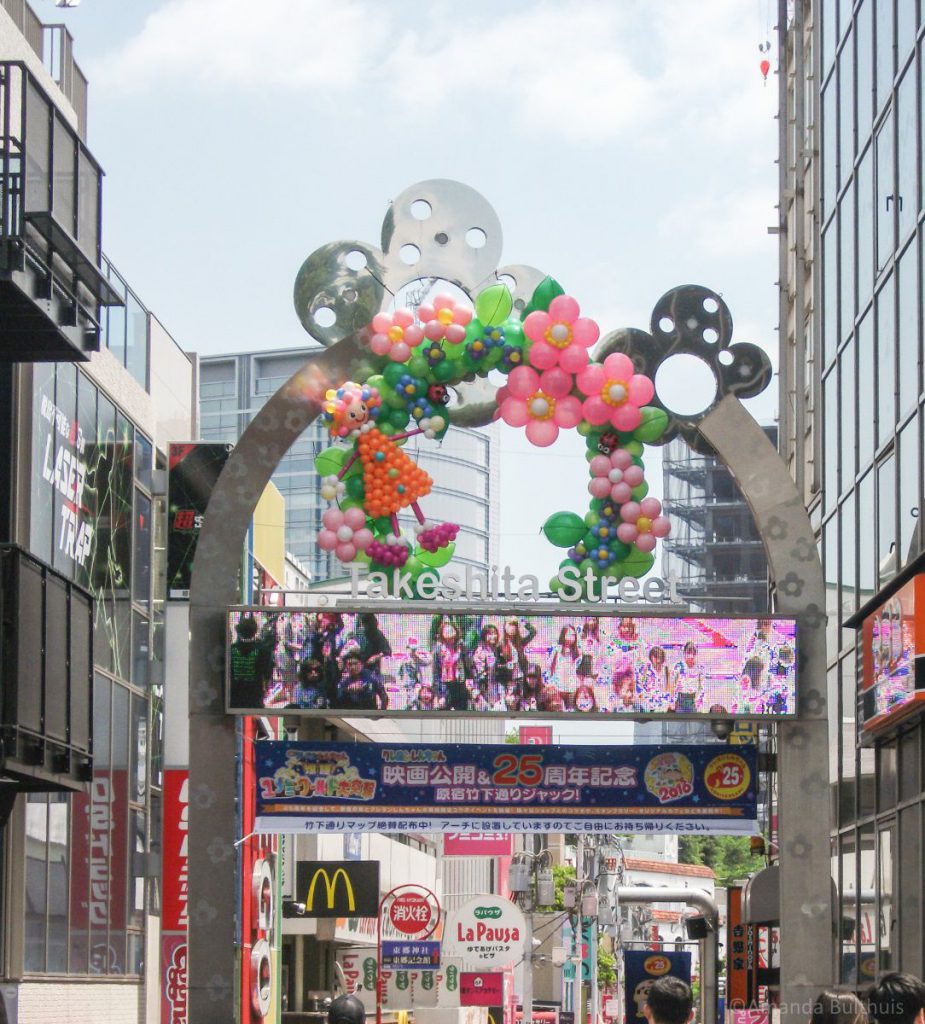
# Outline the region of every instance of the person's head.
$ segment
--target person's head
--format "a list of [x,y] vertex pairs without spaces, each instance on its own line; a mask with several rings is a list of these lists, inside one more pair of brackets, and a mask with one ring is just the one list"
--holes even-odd
[[513,617],[506,620],[503,627],[503,633],[506,640],[511,641],[519,641],[522,637],[520,623],[518,619]]
[[439,639],[445,643],[452,645],[458,642],[459,636],[459,631],[455,624],[449,619],[444,619],[440,625],[439,630]]
[[319,614],[319,624],[322,629],[339,630],[343,628],[342,618],[340,613],[323,612]]
[[637,638],[637,631],[635,621],[629,618],[621,618],[618,625],[618,634],[621,640],[626,641],[635,641]]
[[867,1013],[862,1003],[853,993],[839,992],[827,989],[821,992],[814,1000],[810,1017],[809,1024],[867,1024]]
[[794,652],[792,647],[787,644],[783,644],[779,650],[778,655],[778,659],[781,665],[788,666],[792,665],[794,661]]
[[483,626],[480,634],[481,642],[488,646],[496,646],[499,642],[499,635],[497,627],[492,624]]
[[537,702],[540,710],[552,712],[564,710],[563,705],[557,688],[552,685],[544,685],[541,690]]
[[915,976],[907,973],[892,972],[882,976],[868,993],[868,1012],[874,1024],[922,1024],[925,1019],[925,984]]
[[329,1024],[365,1024],[366,1017],[365,1008],[361,1000],[353,995],[343,994],[334,999],[329,1006],[327,1018]]
[[690,986],[680,979],[671,975],[665,975],[655,980],[649,990],[644,1012],[646,1019],[652,1024],[686,1024],[691,1019],[693,1003]]
[[245,615],[240,619],[236,625],[236,633],[239,640],[250,641],[256,637],[258,630],[258,625],[257,621],[253,615]]
[[758,619],[756,625],[756,636],[762,639],[766,640],[770,637],[772,628],[772,622],[768,619]]
[[596,617],[587,617],[582,626],[582,633],[583,637],[593,640],[597,640],[599,636],[599,619]]
[[581,712],[589,712],[597,710],[596,700],[593,688],[588,684],[577,686],[573,698],[575,710]]
[[418,701],[421,707],[428,708],[433,707],[435,700],[433,687],[424,685],[418,691]]
[[765,667],[764,664],[760,658],[749,658],[743,666],[742,673],[742,682],[755,690],[759,687]]
[[651,665],[659,672],[665,666],[666,654],[664,649],[659,646],[653,646],[648,653],[648,658]]
[[577,645],[577,635],[574,627],[567,625],[560,630],[559,639],[559,645],[564,648],[575,648]]
[[539,665],[535,663],[528,663],[525,674],[525,688],[532,690],[538,689],[542,683],[542,671]]
[[696,644],[692,641],[687,641],[682,649],[682,657],[686,665],[692,666],[696,663],[698,652]]
[[362,613],[358,616],[359,620],[359,623],[364,630],[370,631],[379,629],[376,615],[373,613]]
[[299,671],[299,677],[303,684],[310,686],[316,684],[320,681],[322,673],[322,667],[320,662],[314,659],[307,659],[302,662]]
[[344,666],[348,675],[352,677],[357,677],[361,673],[363,666],[363,659],[360,651],[356,649],[351,649],[345,654],[344,661]]

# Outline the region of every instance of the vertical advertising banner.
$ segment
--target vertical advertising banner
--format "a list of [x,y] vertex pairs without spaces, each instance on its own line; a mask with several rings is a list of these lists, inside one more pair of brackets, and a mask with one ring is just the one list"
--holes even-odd
[[691,953],[687,952],[656,953],[644,950],[624,951],[626,1024],[648,1024],[643,1011],[652,985],[658,978],[669,975],[680,979],[689,985],[691,981]]
[[187,1002],[186,968],[188,916],[188,769],[169,769],[164,771],[163,810],[161,978],[162,982],[161,1024],[187,1024]]
[[173,599],[188,600],[192,564],[204,515],[213,489],[234,445],[223,442],[199,443],[172,443],[169,447],[168,509],[168,598]]

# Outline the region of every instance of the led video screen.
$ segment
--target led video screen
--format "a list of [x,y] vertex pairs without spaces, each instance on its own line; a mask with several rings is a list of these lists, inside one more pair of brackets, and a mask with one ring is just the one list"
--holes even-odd
[[925,576],[920,575],[907,582],[892,597],[864,619],[862,625],[862,646],[863,666],[861,696],[861,715],[863,727],[869,731],[877,731],[907,715],[925,699]]
[[380,605],[372,609],[232,609],[228,615],[227,687],[229,711],[259,714],[274,712],[317,714],[334,711],[352,715],[458,715],[638,717],[665,714],[708,717],[781,717],[795,714],[796,628],[793,619],[626,616],[569,610],[516,612],[494,605],[406,611]]

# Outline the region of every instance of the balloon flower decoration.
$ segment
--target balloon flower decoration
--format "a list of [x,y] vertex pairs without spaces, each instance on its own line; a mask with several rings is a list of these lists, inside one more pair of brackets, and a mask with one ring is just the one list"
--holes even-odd
[[[366,561],[374,571],[400,568],[414,580],[426,569],[435,572],[452,559],[458,525],[427,522],[419,504],[431,490],[432,480],[401,448],[413,435],[441,441],[449,426],[448,387],[496,372],[507,378],[496,394],[496,417],[514,429],[524,428],[527,439],[539,448],[554,444],[561,430],[575,429],[586,438],[591,502],[587,513],[561,512],[549,518],[542,529],[549,542],[568,550],[564,565],[615,579],[646,574],[653,564],[656,541],[670,532],[658,500],[649,496],[642,456],[645,444],[658,441],[669,424],[665,410],[648,404],[655,394],[651,378],[636,372],[629,356],[612,350],[595,360],[591,351],[600,335],[597,323],[581,315],[579,305],[551,278],[543,280],[522,312],[514,310],[513,297],[504,284],[496,283],[477,294],[473,307],[449,294],[437,294],[416,309],[377,314],[364,335],[367,347],[360,379],[328,391],[323,405],[324,422],[339,444],[321,453],[316,460],[324,498],[335,503],[325,514],[318,544],[344,562]],[[407,509],[415,516],[414,539],[403,536],[398,514]]]

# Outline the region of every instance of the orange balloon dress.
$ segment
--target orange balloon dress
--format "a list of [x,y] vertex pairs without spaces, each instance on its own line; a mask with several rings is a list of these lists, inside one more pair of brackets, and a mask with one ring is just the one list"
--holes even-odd
[[423,470],[386,435],[374,428],[360,435],[356,444],[364,471],[365,498],[363,503],[366,511],[373,518],[383,517],[397,512],[430,493],[433,481],[431,477]]

